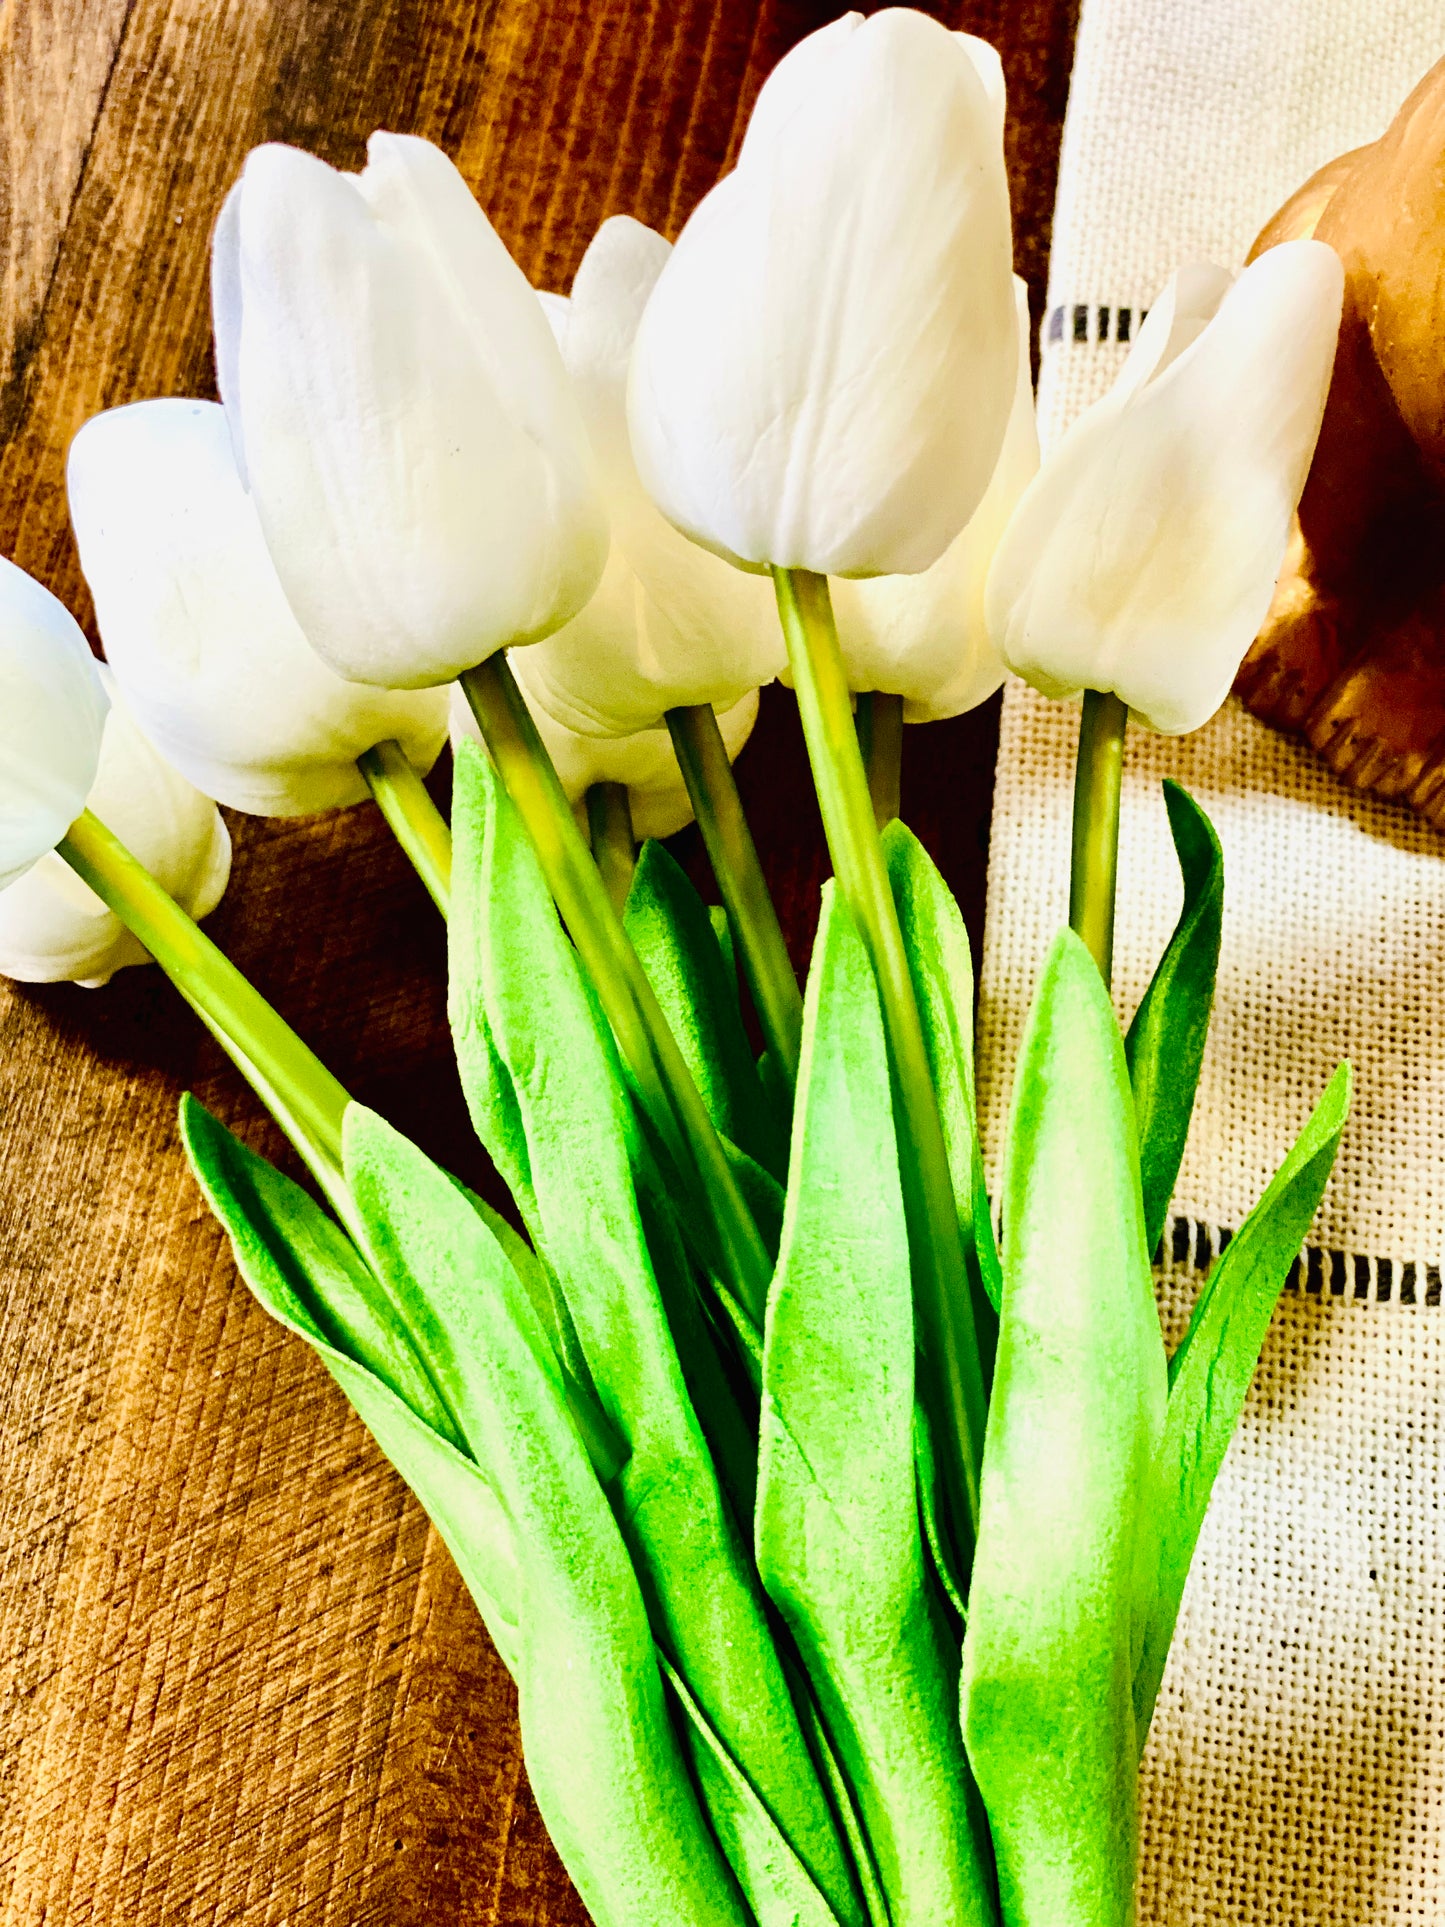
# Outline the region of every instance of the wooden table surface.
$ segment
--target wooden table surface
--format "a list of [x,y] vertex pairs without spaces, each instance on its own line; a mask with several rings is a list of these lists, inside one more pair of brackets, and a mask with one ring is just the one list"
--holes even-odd
[[[586,1918],[542,1830],[521,1769],[511,1686],[428,1523],[313,1358],[254,1307],[182,1161],[174,1114],[185,1087],[275,1155],[275,1131],[154,970],[128,970],[107,990],[0,988],[0,1923],[146,1923],[564,1923]],[[843,9],[819,0],[0,0],[0,547],[90,618],[64,510],[63,455],[73,431],[96,410],[152,394],[211,394],[206,239],[221,197],[255,142],[289,140],[354,168],[375,125],[423,133],[448,149],[533,280],[563,290],[599,220],[626,211],[672,233],[730,159],[761,77],[794,40]],[[295,823],[234,818],[236,869],[211,931],[351,1087],[464,1176],[484,1180],[448,1056],[442,934],[428,903],[369,807]],[[1011,87],[1009,134],[1020,266],[1040,299],[1077,0],[946,0],[939,15],[1001,45]],[[904,810],[944,866],[978,932],[996,726],[994,708],[908,734]],[[824,857],[790,696],[772,690],[739,774],[797,959],[805,958]],[[681,851],[704,877],[691,832]]]

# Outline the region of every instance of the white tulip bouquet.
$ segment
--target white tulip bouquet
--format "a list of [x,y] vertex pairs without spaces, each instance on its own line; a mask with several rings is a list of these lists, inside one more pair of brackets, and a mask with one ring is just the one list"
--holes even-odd
[[[1216,709],[1267,608],[1323,411],[1341,302],[1341,265],[1314,241],[1280,245],[1239,276],[1186,267],[1151,310],[1116,388],[1039,464],[1002,150],[1003,83],[993,50],[907,9],[839,19],[789,54],[763,88],[735,169],[699,206],[674,247],[628,219],[603,225],[567,299],[534,293],[440,151],[381,133],[355,178],[285,147],[253,152],[213,238],[221,402],[144,401],[88,423],[70,454],[70,507],[110,667],[101,674],[64,609],[10,564],[0,565],[0,965],[15,977],[97,980],[148,955],[166,971],[284,1128],[315,1182],[302,1189],[186,1098],[182,1126],[196,1174],[260,1303],[320,1356],[440,1530],[518,1687],[527,1768],[552,1836],[596,1921],[615,1927],[1118,1927],[1134,1918],[1137,1769],[1195,1542],[1273,1307],[1326,1184],[1349,1098],[1342,1066],[1279,1174],[1214,1267],[1175,1355],[1164,1350],[1150,1276],[1194,1103],[1221,935],[1222,856],[1205,814],[1176,786],[1164,798],[1183,876],[1180,923],[1125,1033],[1108,993],[1125,725],[1188,731]],[[449,925],[451,1027],[471,1118],[517,1209],[503,1219],[348,1093],[195,925],[224,889],[230,849],[215,804],[279,815],[342,806],[375,796]],[[945,882],[896,813],[904,722],[955,714],[992,694],[1009,669],[1082,704],[1070,919],[1047,957],[1018,1063],[1002,1193],[990,1200],[975,1124],[969,942]],[[769,680],[794,686],[833,864],[804,994],[793,974],[730,768]],[[724,906],[710,913],[657,837],[696,815]],[[457,750],[449,825],[422,784],[450,729]],[[738,966],[766,1051],[748,1044]]]

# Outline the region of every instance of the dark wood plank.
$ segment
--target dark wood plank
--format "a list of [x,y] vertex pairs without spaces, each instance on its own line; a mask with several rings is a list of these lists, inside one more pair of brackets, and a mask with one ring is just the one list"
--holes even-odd
[[[252,1306],[186,1173],[173,1123],[177,1093],[188,1086],[273,1155],[276,1133],[153,971],[129,971],[106,992],[0,990],[0,1922],[559,1923],[584,1919],[543,1831],[518,1761],[512,1691],[445,1554],[322,1372]],[[622,210],[673,232],[731,156],[761,77],[788,45],[839,9],[800,0],[481,0],[0,0],[5,167],[0,182],[0,546],[89,616],[64,515],[63,461],[70,434],[96,409],[152,393],[211,393],[204,237],[249,145],[290,139],[353,167],[374,125],[424,132],[451,150],[525,268],[541,284],[564,288],[597,221]],[[466,1176],[483,1179],[450,1065],[444,1022],[444,947],[428,904],[369,809],[292,825],[238,820],[236,876],[213,931],[353,1088]],[[1009,136],[1021,265],[1040,297],[1075,0],[960,0],[943,15],[1001,43],[1014,91]],[[772,691],[740,776],[796,954],[804,955],[825,863],[790,698]],[[979,923],[995,724],[989,712],[910,735],[906,809]]]

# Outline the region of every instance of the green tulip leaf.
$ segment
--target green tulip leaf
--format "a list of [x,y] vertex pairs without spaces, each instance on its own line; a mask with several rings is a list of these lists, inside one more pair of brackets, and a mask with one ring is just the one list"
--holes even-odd
[[649,839],[640,853],[624,912],[624,924],[720,1136],[734,1144],[778,1180],[786,1175],[787,1145],[763,1091],[742,1022],[735,969],[730,973],[707,909],[685,873],[662,844]]
[[996,1343],[1000,1278],[976,1115],[973,1050],[973,971],[967,932],[955,900],[920,841],[896,818],[882,833],[882,843],[910,967],[941,1119],[965,1252],[969,1264],[975,1311],[987,1377]]
[[707,905],[707,912],[710,924],[723,958],[728,983],[732,986],[734,1003],[737,1003],[738,964],[731,925],[725,908],[720,905]]
[[974,1927],[995,1917],[970,1825],[965,1758],[957,1721],[957,1663],[933,1606],[914,1491],[914,1329],[909,1258],[882,1021],[871,966],[846,907],[829,885],[808,985],[782,1250],[767,1309],[756,1539],[759,1570],[796,1640],[859,1808],[895,1926]]
[[613,1045],[558,921],[527,831],[490,765],[473,745],[462,745],[454,780],[450,1011],[462,1082],[480,1137],[529,1216],[539,1251],[562,1290],[603,1409],[629,1455],[614,1496],[618,1518],[663,1645],[722,1743],[752,1783],[818,1885],[845,1918],[850,1887],[846,1854],[816,1778],[769,1632],[759,1589],[689,1397],[644,1234],[635,1184],[637,1127]]
[[943,1499],[931,1424],[925,1405],[921,1399],[915,1401],[914,1420],[915,1461],[921,1524],[937,1578],[960,1628],[967,1622],[966,1584],[956,1570],[943,1515]]
[[[670,1331],[674,1337],[688,1392],[732,1508],[734,1526],[745,1544],[750,1536],[756,1496],[757,1435],[755,1401],[747,1394],[748,1359],[739,1358],[727,1332],[719,1332],[703,1300],[695,1263],[677,1222],[675,1204],[653,1159],[645,1156],[634,1165],[639,1214]],[[750,1328],[750,1351],[757,1355],[756,1375],[760,1376],[761,1334]],[[726,1358],[730,1351],[734,1364],[730,1371]]]
[[760,1927],[838,1927],[838,1920],[747,1778],[728,1753],[678,1673],[660,1656],[661,1667],[682,1715],[682,1729],[712,1823]]
[[[464,1457],[426,1424],[392,1385],[329,1341],[309,1307],[350,1295],[362,1264],[354,1249],[304,1192],[243,1146],[192,1101],[182,1113],[187,1147],[203,1188],[232,1239],[239,1268],[262,1307],[316,1350],[396,1468],[416,1492],[450,1550],[517,1685],[523,1742],[531,1784],[553,1840],[599,1927],[674,1927],[681,1919],[714,1927],[749,1927],[750,1921],[702,1815],[670,1721],[643,1601],[608,1505],[572,1427],[551,1353],[526,1293],[509,1263],[495,1265],[487,1279],[458,1280],[458,1295],[471,1286],[475,1302],[467,1320],[480,1349],[468,1368],[478,1397],[467,1405],[478,1458]],[[367,1124],[356,1154],[368,1166],[392,1161],[385,1132]],[[406,1189],[409,1159],[398,1152],[390,1191]]]
[[1208,1034],[1220,948],[1223,907],[1223,857],[1217,836],[1206,814],[1181,786],[1167,778],[1163,786],[1170,827],[1184,884],[1184,903],[1175,931],[1129,1028],[1125,1044],[1136,1111],[1146,1235],[1151,1254],[1158,1248],[1186,1143]]
[[502,1248],[523,1283],[558,1359],[579,1383],[590,1386],[590,1376],[563,1296],[545,1263],[515,1228],[483,1199],[455,1178],[451,1179]]
[[1340,1065],[1291,1152],[1249,1216],[1211,1268],[1184,1339],[1171,1361],[1168,1411],[1159,1450],[1158,1507],[1158,1576],[1146,1622],[1135,1689],[1140,1745],[1147,1735],[1194,1550],[1216,1478],[1243,1407],[1278,1297],[1313,1220],[1332,1169],[1349,1108],[1351,1077],[1349,1064]]
[[1005,1186],[1002,1315],[981,1485],[981,1517],[964,1646],[964,1720],[968,1749],[992,1826],[1005,1922],[1022,1927],[1132,1927],[1137,1836],[1134,1674],[1150,1489],[1165,1416],[1167,1377],[1142,1215],[1133,1107],[1122,1040],[1097,967],[1079,938],[1065,930],[1051,949],[1017,1065]]
[[737,1179],[745,1201],[766,1247],[775,1257],[780,1242],[785,1199],[784,1188],[767,1168],[724,1136],[721,1140],[725,1155]]

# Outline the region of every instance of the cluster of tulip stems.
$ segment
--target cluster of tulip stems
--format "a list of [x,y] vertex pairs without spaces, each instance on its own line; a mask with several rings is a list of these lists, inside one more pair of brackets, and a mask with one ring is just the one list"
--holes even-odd
[[[605,1926],[1108,1927],[1134,1918],[1137,1769],[1195,1541],[1275,1301],[1328,1177],[1349,1094],[1343,1066],[1283,1168],[1210,1275],[1182,1346],[1166,1356],[1150,1274],[1193,1108],[1220,942],[1221,851],[1199,806],[1166,785],[1185,898],[1177,930],[1125,1037],[1108,992],[1125,723],[1182,733],[1212,715],[1268,608],[1319,427],[1341,307],[1340,262],[1312,240],[1279,245],[1238,275],[1190,264],[1156,298],[1116,385],[1039,463],[1022,289],[1012,277],[1000,62],[988,45],[905,9],[840,19],[797,46],[763,86],[734,170],[701,203],[674,246],[630,219],[604,224],[565,299],[531,289],[447,158],[421,140],[377,133],[358,177],[277,145],[252,152],[212,237],[218,404],[174,398],[118,407],[82,427],[69,456],[70,510],[107,657],[99,670],[69,613],[11,563],[0,564],[0,966],[17,978],[95,981],[154,958],[245,1074],[309,1168],[320,1202],[184,1100],[192,1164],[261,1303],[318,1352],[439,1527],[518,1686],[525,1757],[543,1816],[594,1918]],[[195,925],[225,889],[230,847],[217,809],[299,814],[376,799],[449,925],[450,1013],[468,1107],[527,1238],[355,1101]],[[1082,696],[1069,928],[1049,951],[1017,1065],[997,1244],[974,1113],[970,952],[956,904],[896,809],[904,724],[960,714],[1014,670],[1052,697]],[[793,684],[834,869],[801,996],[732,778],[764,683]],[[710,913],[659,840],[696,815],[724,906]],[[449,732],[456,748],[450,825],[422,785]],[[755,1062],[740,1009],[738,965],[767,1049]]]

